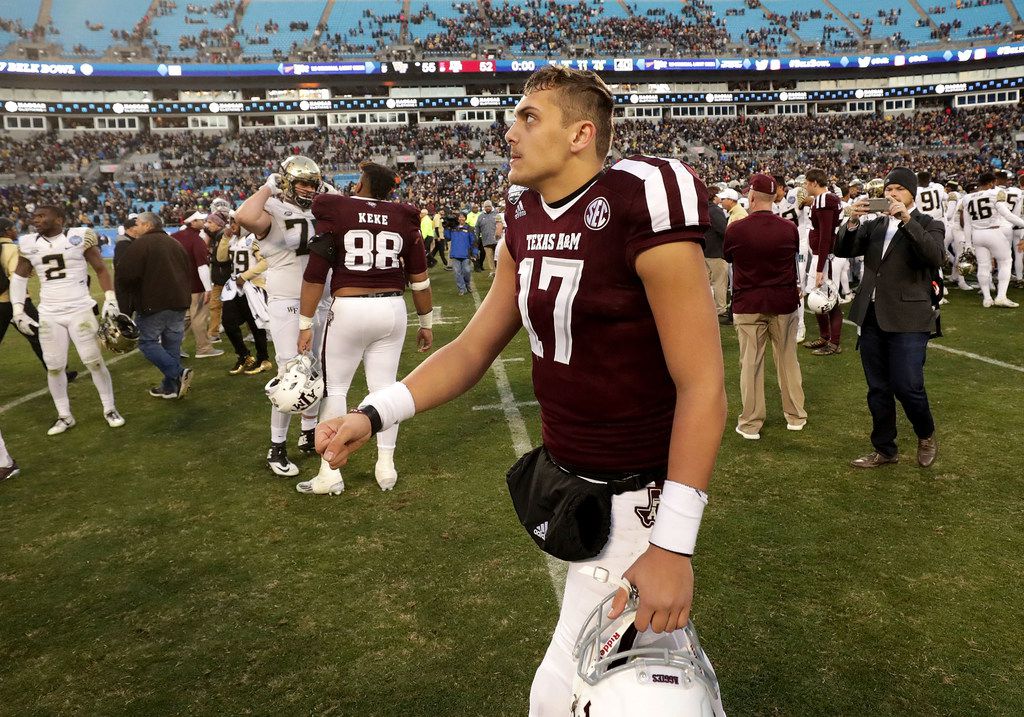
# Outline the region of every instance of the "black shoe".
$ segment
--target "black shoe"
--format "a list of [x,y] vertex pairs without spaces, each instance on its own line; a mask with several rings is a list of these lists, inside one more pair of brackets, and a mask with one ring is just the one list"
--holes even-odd
[[70,370],[66,372],[67,383],[73,383],[79,375],[78,371]]
[[315,441],[315,427],[314,429],[302,430],[298,440],[298,449],[307,454],[316,454]]
[[12,463],[10,466],[0,467],[0,482],[16,476],[20,473],[20,469],[17,463],[12,458]]
[[149,395],[156,398],[169,399],[177,398],[178,392],[173,389],[166,389],[161,386],[154,386],[149,389]]
[[272,443],[267,456],[267,466],[277,475],[287,477],[292,477],[299,474],[299,468],[289,460],[287,453],[286,442]]

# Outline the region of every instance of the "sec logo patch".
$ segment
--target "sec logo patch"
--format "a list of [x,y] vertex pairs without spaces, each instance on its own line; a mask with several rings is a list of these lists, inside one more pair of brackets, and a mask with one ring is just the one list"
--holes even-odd
[[610,207],[608,201],[603,197],[598,197],[590,202],[586,208],[584,216],[585,220],[585,225],[592,230],[599,230],[604,228],[608,223],[610,219]]

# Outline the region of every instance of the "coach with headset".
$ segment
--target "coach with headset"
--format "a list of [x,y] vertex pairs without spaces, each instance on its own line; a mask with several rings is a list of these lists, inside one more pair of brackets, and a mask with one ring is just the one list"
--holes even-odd
[[864,276],[850,310],[850,319],[860,327],[858,346],[868,386],[867,400],[873,423],[871,438],[874,452],[852,461],[851,465],[860,468],[874,468],[898,461],[895,400],[899,400],[918,437],[917,461],[922,468],[931,466],[937,454],[935,427],[924,385],[924,366],[928,339],[937,331],[939,311],[932,284],[944,259],[944,224],[913,208],[917,185],[917,176],[909,168],[897,167],[885,179],[885,194],[890,206],[880,217],[861,225],[861,218],[869,212],[867,200],[858,201],[851,208],[849,221],[838,233],[833,254],[840,257],[864,256]]

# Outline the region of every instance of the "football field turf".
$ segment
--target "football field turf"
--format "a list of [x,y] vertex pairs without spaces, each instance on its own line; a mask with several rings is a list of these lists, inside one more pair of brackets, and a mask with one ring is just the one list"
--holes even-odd
[[[305,496],[264,468],[270,410],[261,388],[269,376],[229,376],[230,350],[221,358],[186,362],[197,370],[192,392],[184,401],[155,400],[145,393],[158,373],[137,353],[110,367],[125,427],[109,429],[87,372],[69,388],[77,426],[63,436],[44,435],[55,416],[48,394],[9,406],[46,385],[43,370],[12,327],[0,348],[0,428],[23,473],[0,487],[0,715],[123,714],[525,715],[530,683],[557,616],[557,598],[546,562],[517,522],[503,480],[516,456],[493,370],[463,398],[402,425],[396,461],[401,476],[394,492],[382,493],[372,479],[374,451],[369,445],[345,471],[346,491],[340,497]],[[698,545],[694,620],[718,674],[729,715],[1024,715],[1021,609],[1024,505],[1021,430],[1024,402],[1024,310],[982,309],[978,295],[954,290],[942,316],[946,336],[930,349],[925,376],[938,427],[939,458],[930,471],[915,466],[915,438],[900,412],[901,464],[863,473],[847,466],[850,459],[868,451],[869,418],[853,327],[845,326],[842,355],[818,358],[799,350],[810,423],[800,434],[785,430],[772,365],[766,370],[769,418],[757,443],[733,433],[738,408],[738,355],[733,329],[722,329],[730,413]],[[474,312],[473,298],[456,296],[451,274],[434,270],[434,294],[444,321],[434,329],[437,345],[450,341]],[[515,401],[530,402],[529,343],[522,331],[502,355]],[[520,405],[533,444],[539,440],[538,409]],[[401,361],[403,376],[423,358],[409,348]],[[937,349],[939,345],[987,357],[1010,367]],[[291,451],[308,477],[318,463]],[[364,396],[361,372],[349,396],[351,404]]]

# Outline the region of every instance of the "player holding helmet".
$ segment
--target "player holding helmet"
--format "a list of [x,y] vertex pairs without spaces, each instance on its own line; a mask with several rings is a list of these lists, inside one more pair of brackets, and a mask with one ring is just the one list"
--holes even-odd
[[[269,328],[274,344],[279,373],[286,363],[295,356],[299,330],[299,302],[302,279],[309,253],[309,242],[314,234],[314,222],[311,207],[316,194],[332,190],[324,183],[319,166],[307,157],[296,155],[283,160],[280,173],[271,174],[264,185],[239,207],[234,216],[238,224],[256,236],[262,257],[267,261],[266,288],[268,296]],[[287,452],[287,438],[291,415],[272,407],[271,412],[271,446],[268,452],[267,465],[277,475],[290,477],[299,474],[299,468],[289,458]],[[315,405],[302,413],[301,424],[302,431],[298,445],[303,452],[314,452],[313,434],[317,419],[317,409]],[[322,320],[315,320],[314,352],[318,354],[323,328],[322,312],[318,312]]]
[[[121,427],[126,422],[116,409],[111,376],[103,359],[97,334],[99,327],[92,308],[97,304],[90,295],[88,285],[88,266],[92,267],[105,294],[102,312],[103,318],[120,314],[111,277],[101,257],[96,234],[92,229],[81,227],[64,231],[65,214],[60,208],[50,205],[39,205],[34,211],[32,223],[37,232],[24,235],[19,240],[20,257],[10,288],[14,322],[19,331],[28,334],[37,327],[47,369],[48,386],[59,417],[47,434],[60,434],[75,426],[67,391],[66,369],[69,345],[73,341],[81,359],[91,374],[101,399],[105,419],[111,427]],[[40,281],[39,322],[34,321],[24,311],[29,276],[34,270]]]
[[[530,76],[506,137],[511,154],[509,195],[506,210],[506,236],[491,289],[465,330],[401,382],[370,394],[355,412],[319,425],[316,446],[335,468],[377,431],[460,396],[476,383],[521,327],[527,330],[532,351],[534,389],[540,404],[544,445],[526,455],[509,471],[508,481],[519,520],[542,550],[571,561],[560,618],[531,690],[531,717],[562,717],[570,711],[576,665],[572,654],[582,627],[609,590],[575,568],[600,565],[614,575],[623,574],[637,589],[637,648],[666,632],[679,644],[690,613],[693,590],[691,558],[726,417],[724,373],[718,325],[700,244],[709,225],[707,189],[690,167],[678,161],[637,155],[603,169],[612,139],[613,96],[597,74],[552,65]],[[619,591],[609,616],[616,619],[627,606],[626,591]],[[588,516],[578,512],[583,505],[595,508]]]

